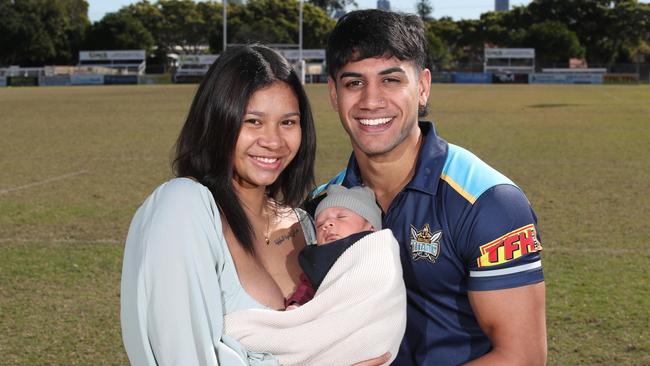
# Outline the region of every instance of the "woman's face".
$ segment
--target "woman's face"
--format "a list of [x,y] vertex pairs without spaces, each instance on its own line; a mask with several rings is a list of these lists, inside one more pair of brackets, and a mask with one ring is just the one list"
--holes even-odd
[[271,185],[294,158],[300,146],[301,140],[300,112],[298,100],[290,86],[283,82],[276,81],[272,84],[257,90],[249,100],[243,118],[243,122],[235,148],[234,156],[235,182],[241,186],[247,188]]

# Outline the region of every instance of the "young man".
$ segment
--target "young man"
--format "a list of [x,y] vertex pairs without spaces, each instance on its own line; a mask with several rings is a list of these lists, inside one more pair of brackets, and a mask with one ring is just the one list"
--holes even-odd
[[391,229],[399,241],[408,301],[406,333],[394,365],[529,365],[544,364],[546,360],[545,289],[539,252],[542,248],[537,233],[535,215],[522,191],[511,181],[466,150],[448,143],[437,135],[432,123],[417,120],[425,114],[432,74],[425,67],[425,40],[423,23],[417,16],[372,10],[352,12],[340,18],[328,41],[327,58],[331,102],[351,140],[353,151],[347,169],[330,182],[350,187],[364,185],[373,190],[383,211],[383,227]]

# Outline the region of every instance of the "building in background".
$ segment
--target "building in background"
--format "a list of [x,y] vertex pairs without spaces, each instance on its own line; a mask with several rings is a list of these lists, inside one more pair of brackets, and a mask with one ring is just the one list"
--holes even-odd
[[391,10],[390,3],[390,1],[388,0],[378,0],[377,3],[377,9],[389,11]]
[[495,11],[508,11],[509,9],[509,0],[495,0]]

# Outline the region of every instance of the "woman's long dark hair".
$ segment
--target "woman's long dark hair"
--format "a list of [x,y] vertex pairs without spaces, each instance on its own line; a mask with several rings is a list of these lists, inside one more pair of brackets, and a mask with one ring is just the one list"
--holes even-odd
[[246,106],[254,92],[277,81],[286,82],[297,96],[300,111],[301,143],[297,154],[272,185],[267,188],[267,194],[280,204],[295,207],[299,205],[307,193],[314,185],[314,165],[316,146],[315,129],[311,110],[306,94],[296,73],[282,56],[268,47],[260,45],[247,45],[228,48],[210,67],[196,93],[186,120],[177,141],[173,169],[177,177],[193,177],[209,189],[235,236],[247,252],[254,254],[253,240],[255,236],[252,227],[233,186],[233,154],[242,124]]

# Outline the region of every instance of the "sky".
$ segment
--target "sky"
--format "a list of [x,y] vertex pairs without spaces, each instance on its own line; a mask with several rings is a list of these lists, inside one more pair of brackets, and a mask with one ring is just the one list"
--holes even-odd
[[[429,0],[434,8],[433,17],[438,18],[445,16],[449,16],[456,20],[463,19],[478,19],[481,14],[494,9],[495,0]],[[137,2],[137,0],[87,0],[89,4],[89,17],[91,21],[99,21],[106,13],[119,10],[123,6]],[[415,12],[415,5],[418,0],[390,0],[392,10],[407,12]],[[356,0],[359,9],[376,8],[376,0]],[[510,0],[510,6],[521,5],[527,5],[532,0]]]

